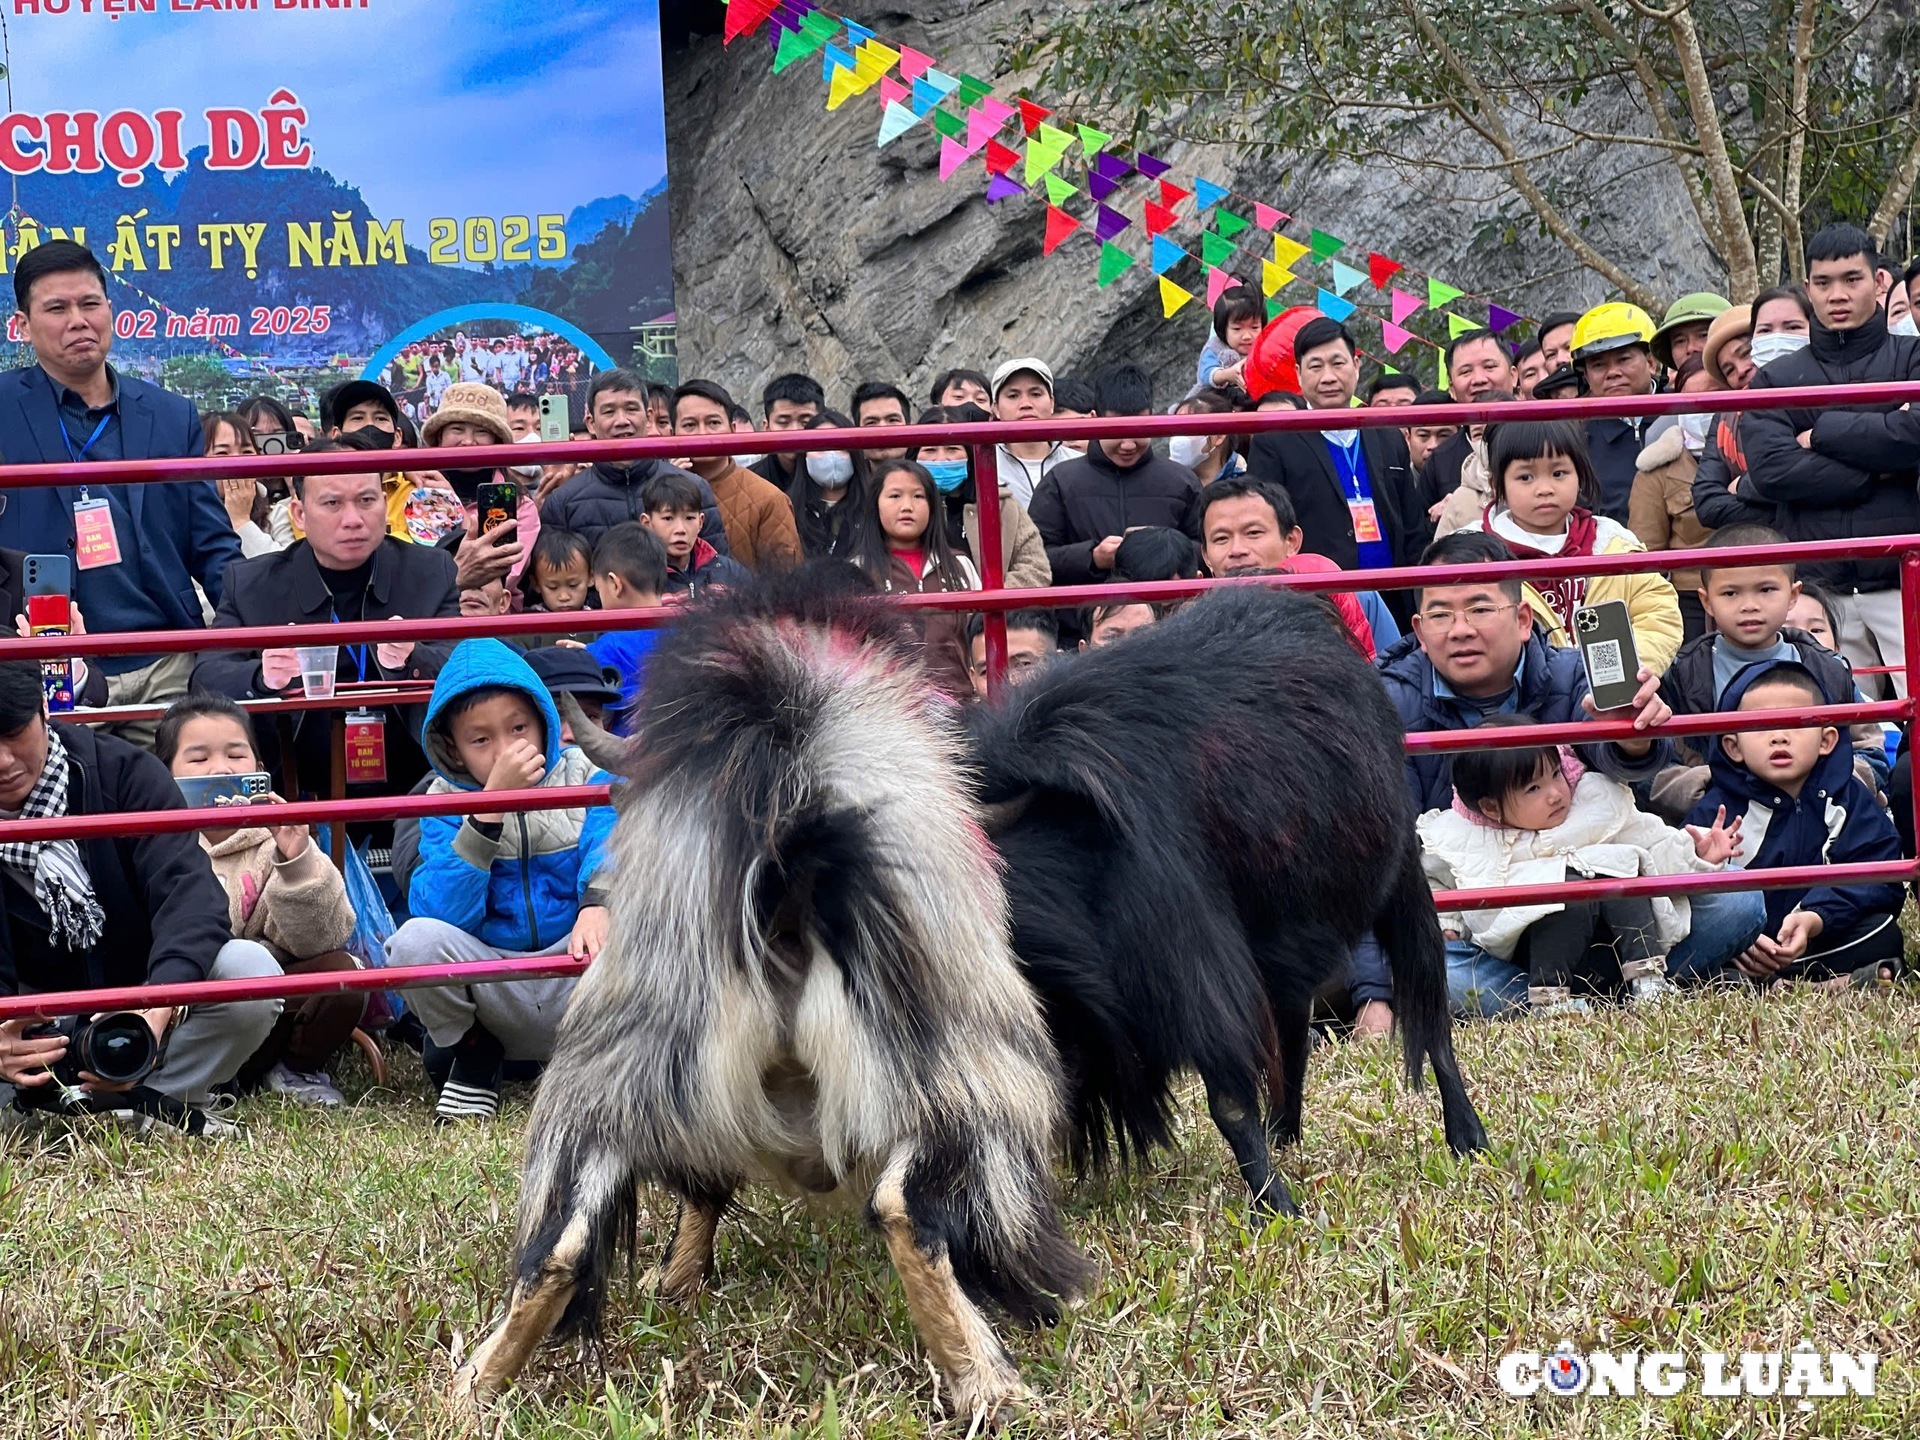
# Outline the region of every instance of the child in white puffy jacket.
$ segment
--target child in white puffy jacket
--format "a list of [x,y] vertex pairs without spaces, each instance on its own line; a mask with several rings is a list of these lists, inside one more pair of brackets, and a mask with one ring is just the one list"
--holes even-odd
[[[1584,769],[1568,748],[1528,747],[1460,753],[1453,761],[1454,805],[1424,814],[1417,823],[1425,868],[1434,889],[1488,889],[1604,877],[1667,875],[1719,869],[1739,851],[1739,821],[1727,827],[1723,810],[1712,827],[1681,832],[1636,808],[1630,789],[1610,777]],[[1569,985],[1595,943],[1611,946],[1632,1000],[1652,1000],[1674,988],[1666,978],[1666,955],[1688,932],[1689,910],[1684,898],[1624,897],[1594,901],[1521,905],[1441,916],[1443,930],[1529,972],[1529,1007],[1543,1012],[1584,1011],[1587,1004],[1572,997]],[[1483,727],[1536,724],[1524,714],[1489,715]]]

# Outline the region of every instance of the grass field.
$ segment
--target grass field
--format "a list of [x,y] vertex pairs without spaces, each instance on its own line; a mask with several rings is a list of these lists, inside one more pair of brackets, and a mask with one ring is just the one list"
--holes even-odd
[[[1410,1093],[1382,1048],[1321,1047],[1310,1075],[1305,1146],[1283,1164],[1307,1217],[1251,1232],[1223,1144],[1192,1104],[1180,1147],[1142,1175],[1070,1189],[1069,1226],[1103,1271],[1093,1300],[1057,1332],[1012,1340],[1039,1404],[1008,1433],[1025,1436],[1908,1436],[1920,1434],[1920,991],[1885,997],[1703,995],[1645,1014],[1470,1027],[1460,1033],[1463,1067],[1496,1146],[1492,1158],[1457,1164],[1443,1149],[1432,1092]],[[495,1126],[435,1133],[417,1066],[404,1056],[388,1092],[349,1071],[350,1109],[326,1116],[259,1099],[242,1106],[245,1138],[222,1146],[112,1135],[0,1141],[0,1436],[433,1436],[452,1432],[438,1407],[453,1357],[475,1342],[502,1296],[525,1096]],[[878,1242],[850,1219],[818,1219],[756,1191],[723,1228],[716,1288],[692,1311],[662,1309],[627,1284],[615,1289],[605,1353],[543,1355],[487,1431],[501,1436],[954,1436]],[[1878,1395],[1799,1407],[1792,1399],[1507,1399],[1493,1378],[1502,1351],[1549,1348],[1566,1336],[1584,1348],[1742,1351],[1815,1346],[1879,1352]],[[657,1201],[642,1207],[642,1255],[651,1259],[672,1213]]]

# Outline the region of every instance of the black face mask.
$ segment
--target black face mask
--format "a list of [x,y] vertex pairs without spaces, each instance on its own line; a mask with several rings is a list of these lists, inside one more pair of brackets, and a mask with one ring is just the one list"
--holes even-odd
[[496,473],[494,469],[456,469],[442,467],[441,472],[458,497],[465,503],[476,503],[479,486],[492,480]]
[[366,425],[351,431],[343,432],[343,436],[351,436],[370,445],[374,448],[383,450],[393,448],[397,442],[397,436],[395,432],[372,425]]

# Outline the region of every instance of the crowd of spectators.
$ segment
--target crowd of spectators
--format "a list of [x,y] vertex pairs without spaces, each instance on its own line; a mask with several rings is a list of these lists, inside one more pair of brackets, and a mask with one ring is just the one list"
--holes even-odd
[[[1597,713],[1574,634],[1576,610],[1622,601],[1639,661],[1630,737],[1574,747],[1410,754],[1405,767],[1435,888],[1899,857],[1911,783],[1903,750],[1879,727],[1796,726],[1673,742],[1659,728],[1672,713],[1792,708],[1905,690],[1895,562],[1715,564],[1726,546],[1920,532],[1920,424],[1906,407],[1833,406],[1716,414],[1716,391],[1920,378],[1912,305],[1920,268],[1897,269],[1853,226],[1830,225],[1808,243],[1806,282],[1748,298],[1686,295],[1660,321],[1618,302],[1548,316],[1522,344],[1470,329],[1447,344],[1444,392],[1388,371],[1365,385],[1352,334],[1323,317],[1293,335],[1294,390],[1248,391],[1265,302],[1251,286],[1222,293],[1206,348],[1176,394],[1133,363],[1075,378],[1030,355],[940,373],[921,407],[886,379],[858,384],[841,413],[812,377],[784,373],[764,387],[757,416],[711,379],[664,388],[617,368],[584,381],[580,409],[586,439],[833,431],[836,448],[690,460],[474,466],[459,452],[539,437],[536,381],[579,358],[509,339],[406,347],[387,385],[358,379],[328,391],[311,419],[266,396],[217,414],[114,370],[105,272],[79,244],[52,241],[18,259],[14,290],[38,362],[0,377],[0,455],[12,464],[254,454],[364,455],[364,468],[284,480],[70,485],[10,490],[0,518],[0,598],[26,634],[25,557],[70,559],[74,632],[289,626],[288,645],[76,661],[67,680],[82,707],[168,707],[157,716],[96,725],[46,707],[41,664],[0,660],[0,993],[599,950],[606,936],[605,807],[438,817],[347,835],[376,844],[389,930],[367,954],[368,920],[315,832],[271,821],[279,796],[513,791],[603,780],[572,742],[557,694],[617,726],[633,705],[655,631],[605,628],[598,612],[685,602],[769,568],[832,556],[892,595],[980,589],[982,482],[991,477],[1006,586],[1024,587],[1698,550],[1686,571],[1354,591],[1326,602],[1413,732],[1577,720]],[[1878,986],[1898,973],[1900,887],[1843,885],[1665,900],[1519,906],[1444,916],[1451,996],[1460,1014],[1580,1011],[1605,996],[1642,1004],[1708,981]],[[165,1058],[143,1084],[217,1132],[220,1096],[265,1087],[314,1104],[339,1103],[327,1067],[366,1016],[360,997],[145,1011]],[[537,980],[412,992],[396,1033],[421,1045],[444,1122],[492,1115],[504,1076],[546,1059],[571,981]],[[903,425],[1299,410],[1398,406],[1396,423],[1228,436],[1004,442],[987,478],[966,446],[888,446]],[[191,836],[10,843],[4,819],[178,807],[183,779],[266,774],[253,824]],[[1158,622],[1166,607],[1123,602],[1008,614],[1010,682]],[[1662,391],[1701,395],[1699,411],[1660,419],[1528,420],[1459,427],[1421,422],[1432,404]],[[986,627],[979,614],[916,612],[929,676],[964,703],[987,693]],[[1324,1004],[1362,1037],[1390,1031],[1394,997],[1382,956],[1364,944]],[[408,620],[512,613],[577,616],[569,632],[449,645],[413,639]],[[67,1042],[16,1020],[0,1026],[0,1090],[42,1088]],[[312,698],[317,680],[367,693],[344,764],[339,709],[285,707],[263,724],[240,703]],[[298,626],[395,620],[391,640],[310,651]],[[432,470],[389,470],[379,453],[400,446],[443,452]]]

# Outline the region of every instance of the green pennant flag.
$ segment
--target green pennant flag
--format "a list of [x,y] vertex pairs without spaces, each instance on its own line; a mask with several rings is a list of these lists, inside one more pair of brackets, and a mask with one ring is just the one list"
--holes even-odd
[[816,38],[823,43],[837,35],[841,28],[841,21],[821,10],[811,10],[801,17],[800,27],[803,32]]
[[929,118],[936,131],[946,137],[963,143],[966,135],[966,124],[962,117],[936,107],[930,113]]
[[1135,258],[1112,242],[1103,242],[1099,264],[1097,283],[1100,288],[1105,288],[1118,278],[1135,263]]
[[811,36],[804,30],[783,30],[773,65],[773,73],[779,73],[793,63],[814,53],[824,42]]
[[1085,154],[1090,157],[1096,153],[1107,148],[1112,139],[1111,135],[1082,124],[1076,127]]
[[1463,333],[1483,328],[1477,321],[1449,312],[1447,316],[1450,339],[1459,337]]
[[1044,177],[1050,203],[1057,207],[1062,206],[1071,198],[1079,193],[1078,189],[1071,183],[1048,172]]
[[1430,307],[1437,310],[1461,297],[1466,292],[1429,276],[1428,283],[1428,303]]
[[1249,227],[1249,220],[1222,207],[1216,207],[1213,213],[1217,231],[1222,237],[1232,238]]
[[1266,313],[1269,321],[1278,317],[1281,312],[1288,307],[1286,302],[1276,297],[1269,297],[1266,302]]
[[1067,149],[1073,142],[1073,138],[1064,131],[1043,123],[1027,143],[1025,158],[1027,179],[1029,183],[1058,164]]
[[963,108],[971,108],[977,105],[982,98],[991,93],[992,87],[988,83],[973,76],[963,73],[959,78],[960,82],[958,95]]
[[1203,232],[1200,236],[1203,260],[1206,265],[1214,267],[1224,266],[1231,260],[1236,248],[1231,240],[1209,232]]
[[1345,242],[1325,232],[1315,229],[1310,233],[1310,248],[1316,262],[1325,262],[1344,249]]

